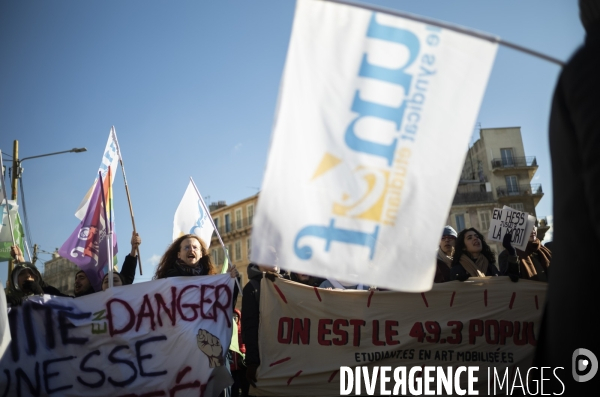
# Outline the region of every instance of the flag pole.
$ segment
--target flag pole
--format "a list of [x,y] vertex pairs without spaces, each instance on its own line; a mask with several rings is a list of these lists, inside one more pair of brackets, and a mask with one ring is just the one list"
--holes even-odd
[[[228,261],[228,270],[230,270],[232,263],[229,257],[228,250],[226,250],[224,243],[221,237],[217,227],[214,222],[214,221],[210,215],[210,212],[207,207],[191,176],[190,180],[196,192],[205,211],[209,215],[208,217],[215,231],[219,241],[225,253],[225,255]],[[242,296],[242,289],[236,276],[235,280],[239,290],[240,295]]]
[[[14,246],[16,246],[16,242],[14,236],[12,221],[10,216],[10,212],[7,193],[6,190],[4,180],[3,166],[2,157],[1,158],[2,153],[0,149],[0,173],[2,173],[2,178],[0,182],[0,185],[2,190],[1,192],[4,199],[2,200],[7,203],[6,204],[6,209],[9,223],[9,227],[11,236],[13,243]],[[9,277],[10,279],[10,275],[9,273]],[[3,212],[2,215],[3,217]]]
[[[105,224],[108,230],[107,236],[108,252],[108,284],[109,288],[113,288],[113,276],[112,239],[111,240],[112,230],[107,218],[105,194],[104,191],[102,178],[100,170],[98,182],[100,183],[101,190],[101,194],[103,206],[103,213],[105,221]],[[108,171],[109,185],[111,182],[111,178],[110,168],[109,166]]]
[[[127,198],[129,206],[130,214],[132,222],[133,230],[134,233],[137,233],[135,223],[131,200],[126,177],[124,165],[121,154],[119,144],[117,138],[116,133],[113,126],[111,130],[111,134],[113,134],[113,137],[116,144],[119,160],[121,167],[125,188]],[[142,268],[141,257],[139,248],[139,244],[136,248],[138,260],[140,275],[143,275]]]
[[23,240],[24,246],[26,250],[29,260],[32,264],[34,264],[32,260],[32,258],[29,246],[27,242],[27,240],[23,234]]
[[412,14],[373,5],[369,4],[364,4],[346,0],[322,0],[328,2],[361,8],[371,11],[383,13],[404,18],[453,31],[502,45],[527,54],[564,67],[565,62],[537,51],[506,41],[497,36],[492,35],[480,32],[444,22]]

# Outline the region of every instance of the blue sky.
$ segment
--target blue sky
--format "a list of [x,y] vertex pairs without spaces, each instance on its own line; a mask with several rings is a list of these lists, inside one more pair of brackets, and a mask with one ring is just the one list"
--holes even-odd
[[[294,0],[146,1],[54,1],[34,2],[9,0],[0,2],[0,118],[2,125],[0,144],[3,154],[12,154],[13,140],[19,140],[19,158],[82,147],[89,149],[86,153],[60,155],[24,161],[23,183],[32,240],[48,253],[63,244],[78,223],[74,212],[95,177],[111,125],[115,125],[121,147],[138,230],[143,240],[141,248],[144,274],[135,281],[150,280],[160,256],[170,243],[174,213],[191,175],[208,202],[225,199],[230,204],[256,193],[262,183],[276,101],[294,15]],[[508,0],[496,1],[464,0],[362,0],[368,3],[434,18],[482,31],[566,61],[584,39],[584,31],[578,19],[577,1],[553,0]],[[552,216],[550,156],[547,135],[551,95],[561,67],[500,46],[478,119],[483,128],[521,125],[526,154],[537,156],[539,166],[534,183],[541,183],[546,193],[537,208],[537,216]],[[119,261],[128,253],[132,227],[121,175],[115,181],[116,226],[120,245]],[[0,264],[0,279],[6,279],[6,262]],[[51,255],[41,253],[40,260],[47,261]]]

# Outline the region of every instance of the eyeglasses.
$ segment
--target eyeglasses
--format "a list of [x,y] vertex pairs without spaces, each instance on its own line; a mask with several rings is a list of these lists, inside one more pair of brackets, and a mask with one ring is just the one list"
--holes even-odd
[[447,241],[454,241],[456,238],[452,236],[444,236],[440,239],[442,240]]

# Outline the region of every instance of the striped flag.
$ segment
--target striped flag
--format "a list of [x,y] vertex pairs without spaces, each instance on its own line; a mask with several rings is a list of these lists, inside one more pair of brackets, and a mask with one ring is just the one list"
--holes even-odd
[[[110,166],[107,173],[107,178],[103,180],[101,176],[93,191],[84,217],[68,239],[59,250],[59,254],[77,265],[85,272],[91,284],[96,291],[101,290],[101,282],[108,269],[109,260],[108,247],[110,240],[109,230],[105,221],[102,194],[104,188],[106,206],[108,207],[106,213],[108,218],[112,205],[112,190],[110,184]],[[113,256],[117,253],[116,239],[113,239]],[[113,224],[109,218],[108,223]]]
[[[98,172],[100,172],[103,179],[106,179],[109,167],[112,171],[112,177],[110,180],[111,187],[114,180],[114,174],[118,166],[120,153],[115,128],[113,125],[110,131],[109,136],[102,158]],[[92,194],[97,184],[98,178],[96,178],[94,182],[84,197],[75,214],[80,220],[85,216],[90,200]]]

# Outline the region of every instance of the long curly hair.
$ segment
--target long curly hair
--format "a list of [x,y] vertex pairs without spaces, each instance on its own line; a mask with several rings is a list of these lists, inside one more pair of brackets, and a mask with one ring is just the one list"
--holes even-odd
[[208,269],[208,275],[212,275],[217,274],[216,269],[212,263],[211,257],[209,254],[206,243],[199,237],[193,234],[187,234],[178,238],[171,244],[163,255],[152,279],[158,279],[165,278],[167,273],[174,265],[178,258],[178,254],[181,248],[181,243],[188,238],[194,238],[199,242],[201,249],[202,256],[197,265]]
[[463,254],[465,254],[470,257],[469,253],[466,250],[465,240],[465,236],[467,232],[472,231],[476,234],[481,241],[482,245],[482,249],[481,254],[488,260],[489,264],[495,264],[496,260],[495,256],[489,245],[485,241],[484,237],[479,231],[474,228],[469,228],[461,231],[458,235],[456,239],[454,250],[454,254],[453,258],[452,265],[453,266],[460,264],[460,259]]

